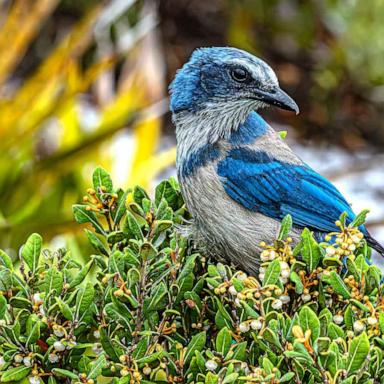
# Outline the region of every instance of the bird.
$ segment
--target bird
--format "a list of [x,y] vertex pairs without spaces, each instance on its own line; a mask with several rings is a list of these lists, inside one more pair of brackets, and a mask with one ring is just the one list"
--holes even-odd
[[[310,229],[319,239],[327,233],[337,231],[336,222],[344,211],[347,215],[347,223],[351,222],[356,216],[347,200],[333,184],[300,159],[273,128],[257,113],[264,108],[273,106],[299,114],[299,108],[295,101],[281,88],[276,74],[267,63],[246,51],[230,47],[209,47],[195,49],[190,58],[177,72],[170,86],[170,109],[176,132],[177,150],[176,161],[177,175],[185,203],[193,219],[191,232],[194,240],[211,254],[229,261],[252,273],[257,273],[260,266],[261,243],[275,240],[281,221],[288,213],[292,218],[292,228],[290,234],[294,242],[298,241],[304,228]],[[369,244],[383,255],[384,249],[369,233],[363,224],[360,228]]]

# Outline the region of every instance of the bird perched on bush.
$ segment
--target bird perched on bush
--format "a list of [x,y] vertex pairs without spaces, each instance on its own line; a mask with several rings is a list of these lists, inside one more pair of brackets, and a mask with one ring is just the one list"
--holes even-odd
[[[177,171],[184,198],[194,220],[193,231],[194,237],[210,251],[236,263],[248,271],[256,272],[259,264],[260,242],[275,240],[282,218],[289,213],[293,220],[292,237],[297,240],[304,226],[310,229],[318,236],[337,230],[335,223],[344,211],[348,214],[347,222],[353,220],[355,215],[347,201],[331,183],[300,160],[280,137],[256,111],[271,105],[297,113],[299,109],[295,101],[280,88],[276,74],[264,61],[242,50],[226,47],[196,49],[190,59],[178,72],[170,87],[171,97],[170,107],[177,135]],[[384,254],[384,249],[370,236],[365,227],[360,227],[368,242],[380,252]]]

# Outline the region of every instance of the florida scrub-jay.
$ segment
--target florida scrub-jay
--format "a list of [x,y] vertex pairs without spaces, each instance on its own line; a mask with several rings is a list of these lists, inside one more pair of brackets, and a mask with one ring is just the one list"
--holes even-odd
[[[347,212],[350,222],[355,216],[349,204],[339,191],[327,180],[312,169],[299,158],[256,111],[271,105],[299,113],[298,105],[280,88],[276,74],[265,62],[242,50],[225,47],[197,49],[186,64],[180,69],[170,87],[171,97],[170,105],[177,138],[177,172],[186,204],[194,218],[193,229],[194,237],[210,251],[236,263],[248,271],[257,272],[259,264],[260,241],[272,241],[276,237],[281,219],[289,213],[293,220],[292,238],[297,239],[305,226],[312,230],[318,235],[337,230],[335,222],[343,212]],[[365,227],[361,228],[368,242],[382,254],[384,249],[370,236]]]

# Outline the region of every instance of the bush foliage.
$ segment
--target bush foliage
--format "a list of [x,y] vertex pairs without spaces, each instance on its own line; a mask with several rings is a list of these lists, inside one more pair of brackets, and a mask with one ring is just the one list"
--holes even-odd
[[309,230],[303,230],[301,242],[294,247],[288,235],[291,221],[289,216],[284,219],[276,241],[270,244],[263,244],[262,265],[259,276],[250,276],[230,265],[219,263],[197,252],[175,227],[184,223],[189,218],[177,182],[172,179],[158,184],[153,201],[141,187],[126,191],[114,189],[110,176],[100,167],[93,174],[93,188],[88,190],[83,204],[73,206],[75,220],[81,224],[92,224],[93,230],[85,229],[86,235],[96,251],[85,265],[80,265],[65,248],[51,251],[42,248],[42,237],[32,233],[20,251],[20,260],[13,262],[5,252],[0,251],[0,358],[1,382],[58,383],[205,383],[209,384],[250,383],[380,383],[384,374],[383,352],[384,346],[384,305],[381,269],[369,264],[370,250],[358,229],[365,217],[365,211],[350,225],[346,227],[344,215],[338,223],[340,232],[330,234],[320,245]]

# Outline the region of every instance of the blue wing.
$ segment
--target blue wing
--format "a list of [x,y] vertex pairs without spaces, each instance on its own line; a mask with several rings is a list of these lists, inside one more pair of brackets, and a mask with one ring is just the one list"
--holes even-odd
[[329,232],[337,230],[335,222],[344,211],[348,214],[348,221],[352,221],[355,216],[350,206],[341,194],[330,182],[306,165],[295,165],[282,162],[272,158],[264,152],[254,151],[247,148],[237,148],[231,150],[226,158],[218,163],[218,174],[221,178],[226,192],[231,198],[251,211],[256,211],[268,216],[279,220],[289,213],[292,217],[295,226],[306,227],[319,231]]

